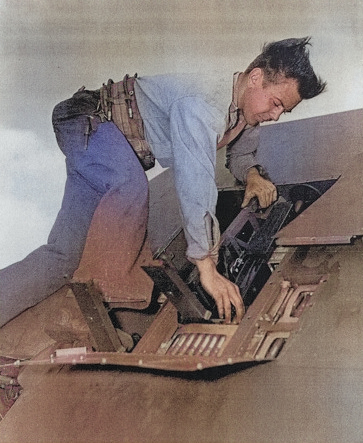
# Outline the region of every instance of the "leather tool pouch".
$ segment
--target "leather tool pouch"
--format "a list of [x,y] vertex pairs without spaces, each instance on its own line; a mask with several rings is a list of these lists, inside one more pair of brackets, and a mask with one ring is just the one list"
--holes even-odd
[[86,90],[83,86],[70,98],[59,103],[55,107],[53,111],[52,119],[54,123],[70,120],[77,117],[84,116],[93,117],[96,113],[99,102],[99,97],[100,93],[99,90],[94,91]]
[[122,81],[115,83],[111,80],[108,80],[107,84],[103,84],[100,90],[100,109],[98,113],[102,121],[108,120],[112,120],[125,136],[137,155],[145,171],[151,168],[155,165],[155,159],[151,151],[150,147],[145,139],[143,123],[137,104],[134,89],[134,85],[137,74],[133,76],[126,75]]

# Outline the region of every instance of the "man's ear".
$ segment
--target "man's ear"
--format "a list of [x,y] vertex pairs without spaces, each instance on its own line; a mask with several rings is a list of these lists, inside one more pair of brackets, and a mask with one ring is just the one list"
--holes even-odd
[[254,68],[248,75],[248,86],[253,87],[259,86],[262,85],[264,76],[263,74],[263,70],[260,68]]

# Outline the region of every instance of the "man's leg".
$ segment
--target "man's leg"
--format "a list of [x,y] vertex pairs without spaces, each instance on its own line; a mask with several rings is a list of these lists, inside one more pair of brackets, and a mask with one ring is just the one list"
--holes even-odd
[[82,282],[92,282],[102,293],[106,302],[117,302],[118,306],[140,309],[146,308],[150,302],[153,285],[152,281],[141,268],[142,265],[149,265],[153,263],[151,249],[145,237],[148,217],[148,185],[144,171],[140,168],[135,168],[134,172],[122,186],[115,186],[103,197],[94,214],[79,267],[73,276],[73,281]]
[[111,123],[101,124],[96,132],[91,135],[88,144],[85,139],[85,131],[79,131],[77,119],[70,122],[61,123],[63,127],[58,134],[57,138],[62,135],[61,147],[67,155],[67,163],[68,175],[62,206],[48,240],[48,244],[40,247],[23,260],[0,271],[0,326],[28,308],[36,304],[68,282],[79,263],[93,214],[102,196],[109,190],[116,186],[121,187],[134,176],[135,167],[142,169],[132,149],[118,129]]
[[[38,248],[21,261],[11,265],[0,271],[0,327],[8,321],[26,309],[38,303],[67,283],[70,277],[79,263],[88,229],[92,216],[101,196],[92,189],[85,185],[77,175],[70,175],[67,179],[62,206],[48,240],[47,244]],[[82,211],[78,210],[82,206]]]

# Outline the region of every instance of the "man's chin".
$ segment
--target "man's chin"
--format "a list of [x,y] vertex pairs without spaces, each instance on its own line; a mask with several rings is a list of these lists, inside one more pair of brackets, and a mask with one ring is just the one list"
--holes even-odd
[[260,124],[259,120],[258,120],[255,118],[245,118],[246,121],[248,125],[254,127],[259,125]]
[[243,117],[247,124],[248,125],[254,127],[258,125],[260,123],[256,116],[252,115],[248,113],[247,114],[242,111],[242,113]]

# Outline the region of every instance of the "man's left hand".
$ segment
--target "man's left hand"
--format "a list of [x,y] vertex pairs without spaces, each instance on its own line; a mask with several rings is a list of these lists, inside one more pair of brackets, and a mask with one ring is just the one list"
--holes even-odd
[[252,198],[257,197],[259,204],[261,208],[266,208],[272,204],[273,202],[277,200],[277,190],[274,184],[270,181],[266,179],[261,176],[256,168],[253,167],[248,170],[244,199],[241,207],[244,208],[248,205]]

